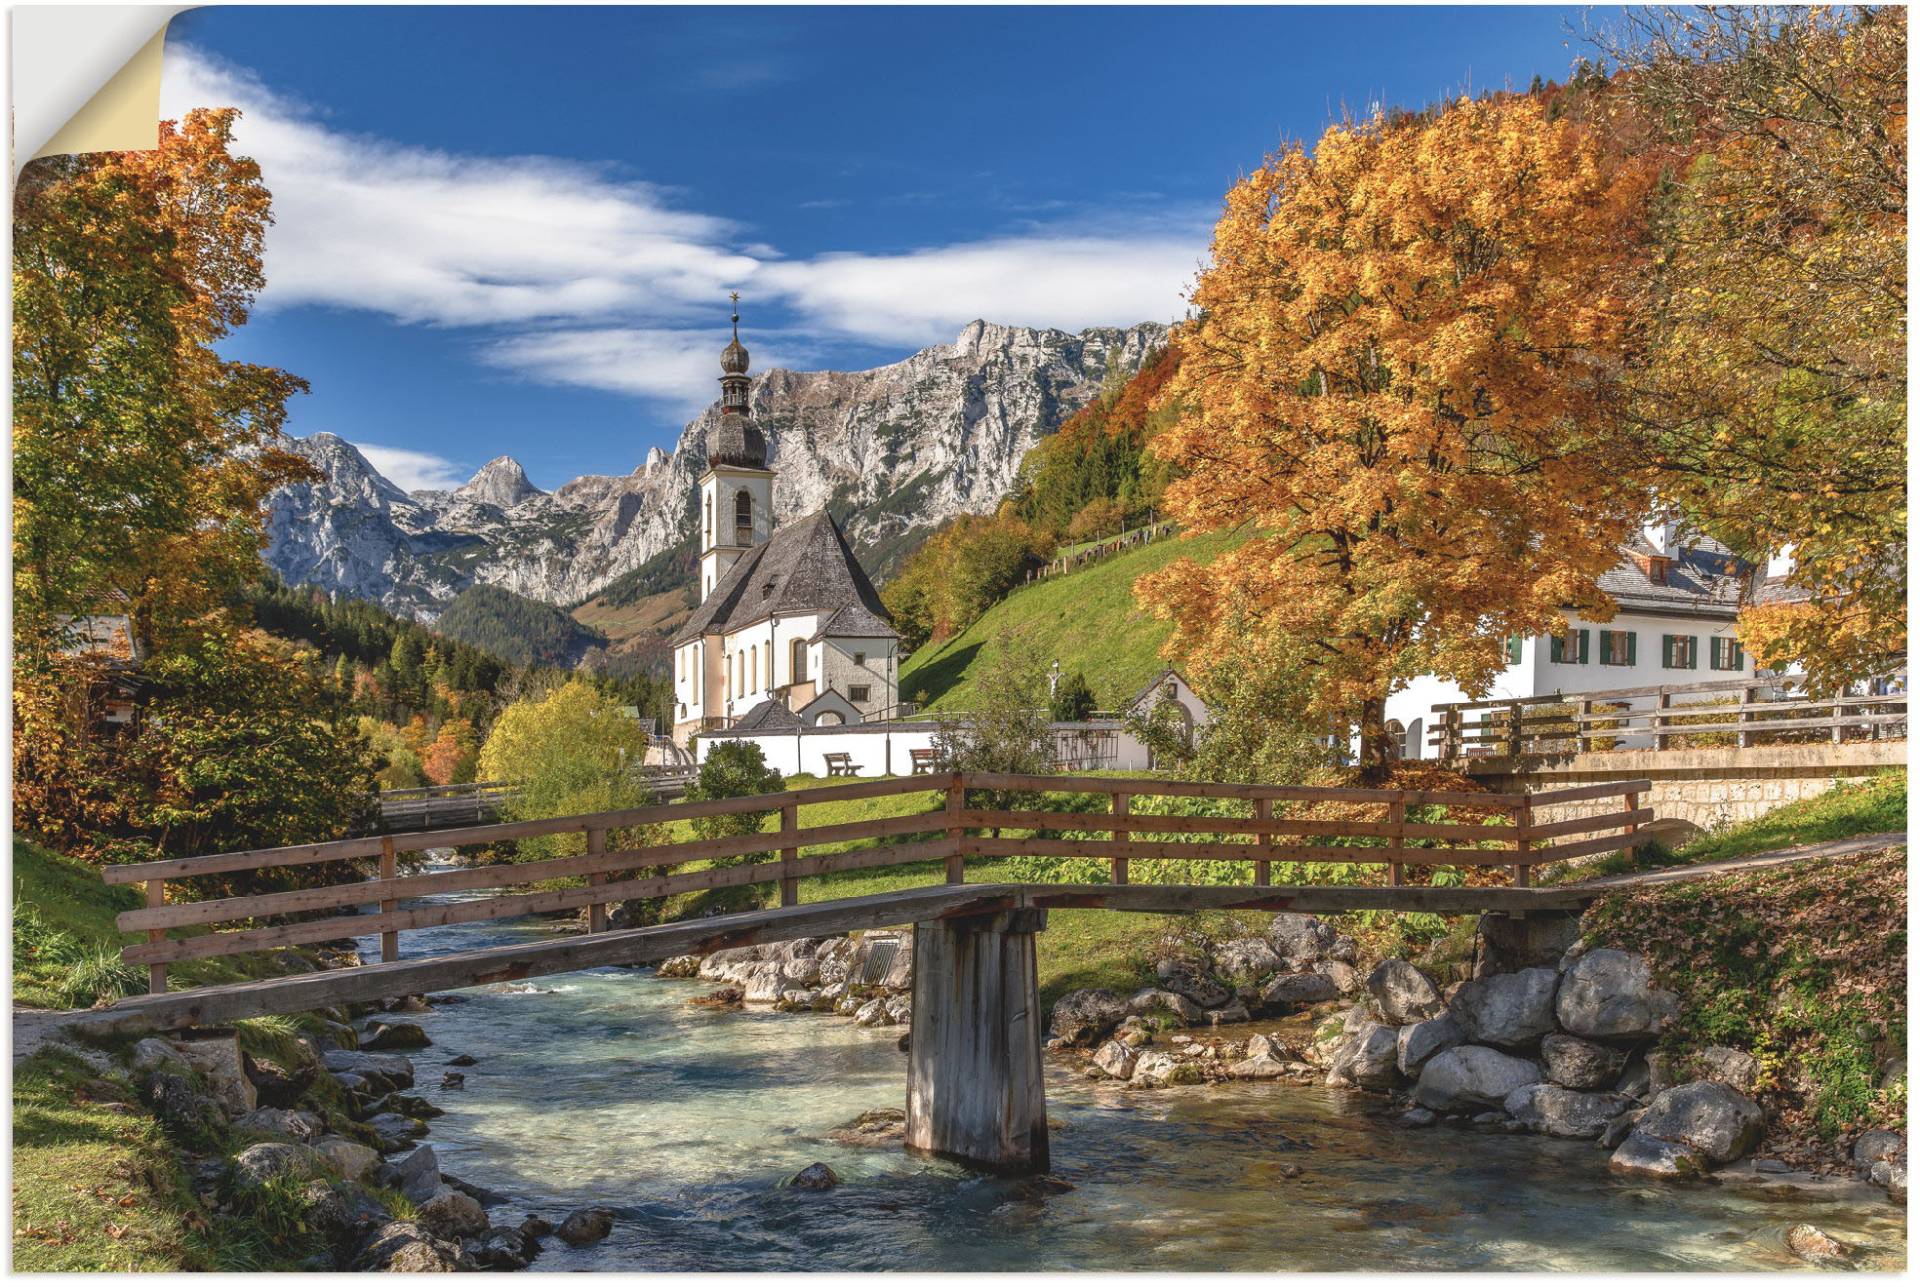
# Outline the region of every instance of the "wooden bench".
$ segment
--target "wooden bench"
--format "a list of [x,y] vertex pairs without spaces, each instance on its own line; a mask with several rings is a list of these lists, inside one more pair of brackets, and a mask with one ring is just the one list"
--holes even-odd
[[826,753],[823,757],[827,767],[828,777],[843,776],[856,776],[859,768],[852,763],[850,753],[840,752]]
[[910,750],[911,764],[911,773],[916,775],[935,772],[938,762],[938,752],[931,748],[919,748]]

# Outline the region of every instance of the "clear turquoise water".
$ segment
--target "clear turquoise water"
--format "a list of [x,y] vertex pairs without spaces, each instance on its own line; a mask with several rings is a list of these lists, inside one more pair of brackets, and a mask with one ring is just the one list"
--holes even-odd
[[[1835,1184],[1830,1195],[1712,1184],[1654,1185],[1611,1177],[1592,1143],[1396,1128],[1374,1116],[1377,1099],[1328,1090],[1254,1084],[1143,1093],[1087,1081],[1057,1067],[1048,1074],[1055,1174],[1075,1186],[1063,1193],[911,1157],[895,1147],[838,1147],[821,1137],[868,1108],[904,1106],[905,1064],[896,1029],[863,1030],[840,1018],[704,1010],[685,1003],[712,985],[659,979],[649,971],[603,970],[464,991],[467,1001],[418,1017],[436,1044],[415,1054],[419,1090],[446,1110],[429,1135],[446,1171],[507,1195],[496,1224],[535,1212],[555,1221],[583,1204],[613,1207],[618,1223],[606,1242],[576,1251],[552,1238],[536,1269],[707,1270],[1722,1270],[1805,1268],[1784,1250],[1785,1229],[1807,1220],[1862,1249],[1866,1268],[1904,1267],[1904,1215],[1859,1186]],[[407,956],[544,935],[540,926],[522,924],[425,931],[402,938]],[[793,1190],[783,1183],[811,1161],[829,1162],[845,1182],[826,1194]],[[472,1053],[464,1090],[438,1089],[446,1059]]]

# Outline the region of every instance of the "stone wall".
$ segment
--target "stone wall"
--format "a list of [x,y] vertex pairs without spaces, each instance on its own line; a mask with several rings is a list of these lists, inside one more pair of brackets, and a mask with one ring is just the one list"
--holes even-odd
[[[1624,750],[1545,757],[1483,759],[1466,762],[1465,771],[1495,792],[1546,790],[1630,779],[1651,779],[1653,787],[1640,803],[1655,810],[1657,819],[1681,822],[1704,830],[1749,821],[1786,804],[1815,797],[1837,785],[1906,763],[1907,743],[1903,740],[1828,744],[1656,751]],[[1548,822],[1617,809],[1618,801],[1602,800],[1540,809],[1535,818]]]

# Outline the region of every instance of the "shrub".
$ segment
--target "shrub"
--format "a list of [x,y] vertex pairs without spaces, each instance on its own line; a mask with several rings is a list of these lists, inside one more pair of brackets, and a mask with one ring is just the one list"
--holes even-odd
[[[761,748],[753,742],[723,741],[713,746],[700,766],[699,775],[686,794],[688,802],[733,799],[780,792],[786,788],[783,776],[767,765]],[[760,811],[713,815],[692,820],[693,831],[703,839],[747,835],[762,831],[775,811]],[[714,860],[714,866],[729,866],[770,860],[770,852],[756,852]]]
[[1049,698],[1049,715],[1054,721],[1075,722],[1087,720],[1095,708],[1094,694],[1083,672],[1077,669],[1058,680]]

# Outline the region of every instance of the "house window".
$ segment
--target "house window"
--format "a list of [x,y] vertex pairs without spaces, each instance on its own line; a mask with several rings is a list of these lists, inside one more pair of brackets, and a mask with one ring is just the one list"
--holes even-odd
[[853,655],[854,663],[856,667],[864,666],[866,661],[866,653],[857,650]]
[[1550,637],[1550,662],[1562,664],[1586,664],[1589,660],[1590,631],[1586,629],[1570,629],[1562,634]]
[[751,495],[747,489],[743,488],[737,491],[735,499],[735,527],[750,534],[753,524],[753,504]]
[[805,639],[794,639],[791,645],[791,681],[796,684],[803,683],[807,681],[807,661],[808,651]]
[[1517,635],[1509,635],[1505,641],[1505,656],[1508,664],[1520,664],[1522,660],[1522,653],[1525,637]]
[[863,685],[849,687],[849,699],[856,704],[864,704],[869,700],[870,686]]
[[1663,667],[1669,669],[1697,669],[1697,637],[1691,636],[1663,635]]
[[1636,663],[1636,634],[1632,631],[1602,630],[1600,634],[1601,654],[1600,660],[1602,665],[1631,666]]
[[1710,640],[1710,663],[1712,670],[1739,671],[1744,668],[1744,655],[1742,646],[1737,639],[1715,637]]
[[749,674],[749,682],[747,691],[751,692],[757,690],[759,686],[758,672],[759,666],[758,652],[750,647],[747,652],[750,669]]

